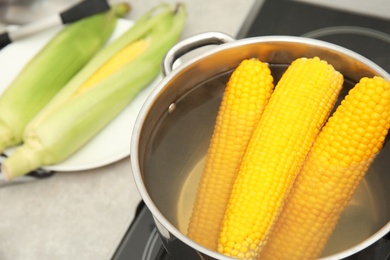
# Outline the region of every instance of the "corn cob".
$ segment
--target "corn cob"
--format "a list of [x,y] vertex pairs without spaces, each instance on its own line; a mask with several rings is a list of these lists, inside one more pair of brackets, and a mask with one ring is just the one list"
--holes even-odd
[[233,183],[235,179],[241,159],[251,135],[261,116],[264,108],[267,103],[273,89],[273,80],[270,70],[266,64],[256,59],[243,60],[233,73],[227,84],[217,118],[213,135],[211,140],[203,174],[198,190],[188,230],[188,237],[210,249],[216,251],[219,230]]
[[390,83],[379,77],[363,78],[349,93],[326,124],[316,140],[287,200],[285,206],[264,250],[261,254],[261,259],[295,259],[300,260],[317,258],[326,244],[342,212],[350,200],[355,190],[365,174],[368,168],[382,147],[390,125]]
[[[186,15],[184,5],[179,5],[174,11],[169,5],[162,5],[144,14],[128,31],[97,54],[65,87],[42,111],[26,128],[24,135],[24,145],[19,148],[8,158],[4,161],[2,169],[7,179],[22,175],[38,167],[57,163],[65,159],[87,142],[116,116],[122,109],[128,105],[138,92],[159,74],[161,60],[167,51],[179,38],[183,27]],[[87,79],[94,75],[101,66],[105,67],[105,63],[115,54],[121,55],[121,50],[129,45],[137,44],[138,41],[148,41],[148,47],[135,58],[125,64],[111,74],[89,88],[75,94]]]
[[316,57],[311,59],[303,58],[298,59],[291,64],[278,83],[252,136],[242,160],[222,224],[218,245],[218,252],[241,259],[255,259],[263,246],[283,203],[284,198],[289,191],[298,172],[315,138],[330,112],[342,87],[343,77],[332,66]]
[[115,28],[117,15],[123,15],[123,11],[122,4],[108,11],[88,17],[67,26],[52,38],[34,57],[30,62],[26,64],[22,70],[11,84],[7,88],[0,98],[0,153],[6,148],[21,143],[23,130],[27,124],[49,101],[92,57],[105,43]]

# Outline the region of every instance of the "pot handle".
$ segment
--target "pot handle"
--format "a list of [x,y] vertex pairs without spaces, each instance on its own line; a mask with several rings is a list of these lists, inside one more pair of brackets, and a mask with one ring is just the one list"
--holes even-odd
[[234,38],[226,34],[218,32],[204,32],[206,33],[201,33],[190,37],[183,40],[179,42],[170,49],[166,54],[163,60],[162,65],[162,72],[164,76],[165,76],[172,72],[173,63],[179,58],[185,54],[191,51],[204,46],[211,45],[218,45],[234,41],[236,40]]

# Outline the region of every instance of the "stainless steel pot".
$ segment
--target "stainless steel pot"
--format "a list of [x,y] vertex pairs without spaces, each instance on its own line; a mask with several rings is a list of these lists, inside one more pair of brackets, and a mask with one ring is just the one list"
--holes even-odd
[[[260,37],[235,40],[227,35],[219,33],[204,33],[187,39],[174,46],[167,54],[163,63],[163,70],[165,76],[148,98],[141,110],[135,125],[131,145],[131,160],[133,175],[141,196],[152,213],[165,248],[174,259],[231,259],[205,248],[186,237],[185,228],[191,209],[194,192],[202,164],[202,159],[206,153],[224,87],[230,72],[245,58],[256,57],[270,64],[276,75],[296,58],[317,56],[327,61],[344,74],[347,83],[340,98],[345,95],[349,88],[362,77],[377,75],[390,79],[390,75],[369,60],[345,48],[321,41],[299,37],[279,36]],[[390,175],[387,171],[390,167],[390,148],[387,143],[376,159],[342,216],[323,254],[321,259],[340,259],[356,253],[366,248],[390,232],[390,188]],[[207,45],[217,45],[187,62],[172,70],[174,61],[191,51]]]

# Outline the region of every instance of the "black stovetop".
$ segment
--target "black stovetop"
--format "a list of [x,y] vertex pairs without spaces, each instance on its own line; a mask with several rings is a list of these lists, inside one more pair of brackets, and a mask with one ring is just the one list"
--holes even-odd
[[[283,0],[267,0],[262,4],[255,4],[256,6],[248,16],[236,38],[242,38],[266,35],[288,35],[309,37],[331,42],[348,48],[368,58],[386,70],[390,73],[390,20],[353,13],[299,2]],[[148,209],[141,203],[136,218],[126,234],[113,259],[118,260],[132,259],[141,260],[166,260],[171,259],[164,249],[158,237],[156,229],[153,223],[153,219]],[[344,260],[390,260],[390,233],[385,238],[360,253],[347,258]]]
[[389,72],[390,72],[390,12],[389,19],[374,17],[327,8],[301,2],[282,0],[267,0],[253,16],[247,19],[251,21],[244,25],[238,34],[238,38],[251,37],[267,35],[288,35],[309,37],[331,42],[350,49],[360,54],[373,61]]

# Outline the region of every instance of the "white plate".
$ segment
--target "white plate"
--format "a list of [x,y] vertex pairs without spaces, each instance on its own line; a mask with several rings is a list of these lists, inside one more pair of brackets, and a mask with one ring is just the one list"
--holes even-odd
[[[130,155],[130,142],[133,128],[136,118],[142,105],[151,91],[157,83],[162,79],[159,75],[155,80],[140,93],[116,118],[97,135],[77,152],[66,160],[58,164],[42,168],[55,171],[73,171],[90,169],[110,164],[126,157]],[[8,85],[30,59],[58,32],[60,28],[49,30],[19,42],[13,43],[7,46],[0,51],[0,93],[3,92]],[[119,19],[111,40],[117,37],[133,25],[133,21]],[[5,154],[11,154],[14,148],[5,150]]]

